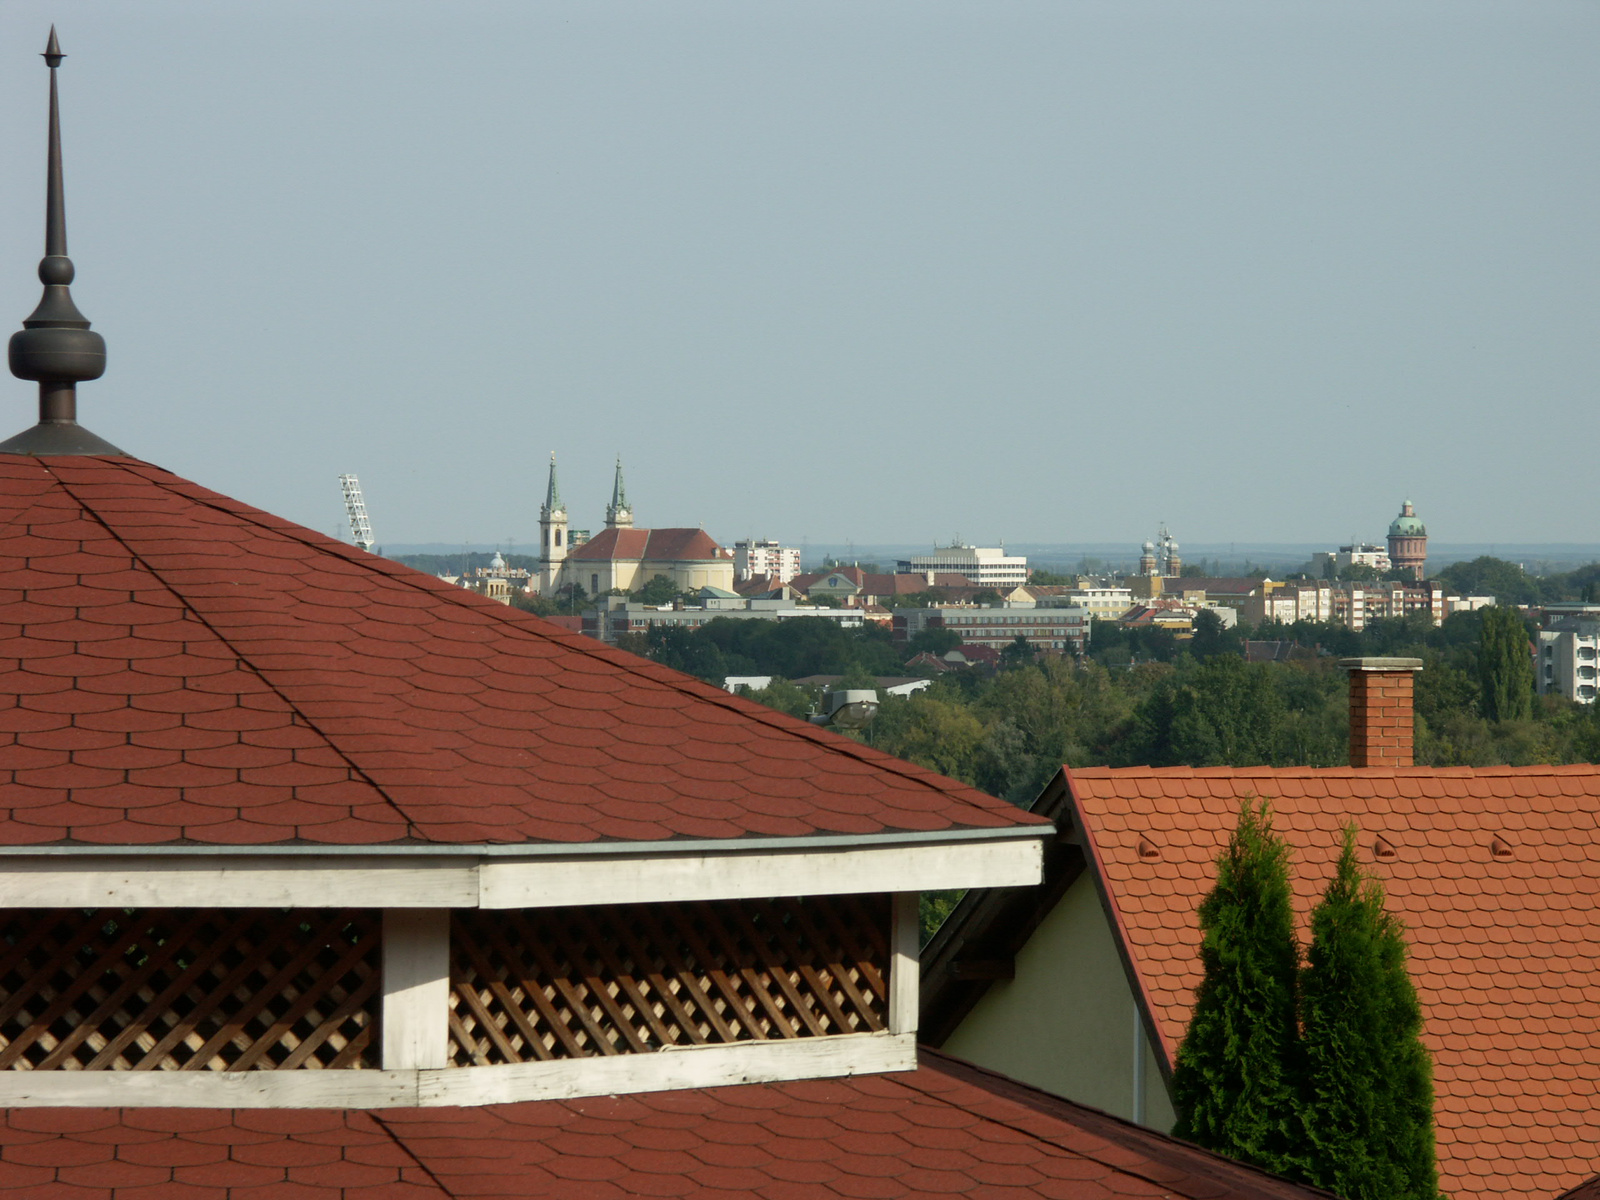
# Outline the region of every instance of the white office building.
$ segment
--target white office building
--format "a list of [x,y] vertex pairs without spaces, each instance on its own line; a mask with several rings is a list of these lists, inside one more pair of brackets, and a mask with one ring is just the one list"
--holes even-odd
[[927,574],[930,578],[937,573],[957,572],[966,576],[972,584],[1005,592],[1026,583],[1029,574],[1026,556],[1007,556],[1003,548],[982,548],[958,543],[935,548],[931,554],[914,556],[897,564],[900,573]]
[[930,624],[937,623],[961,636],[963,645],[978,645],[1004,649],[1021,637],[1036,649],[1066,651],[1081,654],[1089,641],[1091,612],[1085,607],[1058,608],[1008,607],[942,607],[929,609]]
[[1539,630],[1535,680],[1540,694],[1558,694],[1583,704],[1594,704],[1600,682],[1600,621],[1568,618],[1553,622],[1550,628]]
[[1391,559],[1386,547],[1377,544],[1356,543],[1340,547],[1334,552],[1315,552],[1312,561],[1312,574],[1319,578],[1327,577],[1331,573],[1342,573],[1353,567],[1367,567],[1379,572],[1388,572],[1391,568]]
[[801,572],[801,551],[797,548],[785,547],[772,540],[745,539],[735,543],[734,550],[735,578],[741,583],[757,576],[771,576],[777,584],[786,584]]

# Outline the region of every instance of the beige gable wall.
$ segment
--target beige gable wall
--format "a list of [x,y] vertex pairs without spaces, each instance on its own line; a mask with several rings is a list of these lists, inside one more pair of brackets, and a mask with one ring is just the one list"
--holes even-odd
[[1176,1120],[1152,1047],[1144,1046],[1144,1114],[1134,1114],[1136,1012],[1126,975],[1091,878],[1082,874],[1015,957],[1015,979],[996,981],[943,1045],[944,1050],[1043,1089],[1166,1132]]
[[591,596],[603,594],[614,589],[632,592],[645,585],[657,574],[667,576],[681,591],[694,591],[707,585],[731,591],[734,583],[733,560],[650,560],[620,559],[609,561],[570,559],[563,565],[560,584],[577,583]]
[[724,560],[686,560],[644,564],[640,574],[640,586],[656,574],[666,575],[681,591],[694,591],[707,585],[729,591],[733,590],[734,578],[734,567],[732,559]]

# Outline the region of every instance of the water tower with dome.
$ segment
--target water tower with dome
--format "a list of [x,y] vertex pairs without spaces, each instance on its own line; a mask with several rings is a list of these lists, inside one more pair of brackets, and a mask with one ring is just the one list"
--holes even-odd
[[1423,523],[1416,513],[1412,501],[1408,499],[1403,502],[1400,513],[1390,525],[1387,538],[1390,558],[1393,567],[1405,572],[1409,578],[1420,580],[1425,578],[1427,532]]

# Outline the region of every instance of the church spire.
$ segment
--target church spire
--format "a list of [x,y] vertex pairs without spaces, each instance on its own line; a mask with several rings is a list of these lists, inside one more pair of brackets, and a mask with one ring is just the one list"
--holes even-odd
[[631,528],[633,523],[631,508],[627,500],[621,460],[619,455],[616,464],[612,499],[606,510],[606,528]]
[[552,514],[565,509],[560,495],[555,454],[552,450],[550,458],[549,474],[546,499],[543,509],[542,515],[548,517]]
[[622,464],[619,456],[616,461],[613,492],[611,507],[619,510],[628,508],[625,489]]
[[45,290],[38,306],[9,341],[9,364],[14,376],[39,383],[39,424],[0,444],[0,453],[43,455],[124,455],[121,451],[76,424],[76,383],[101,377],[105,366],[105,343],[77,308],[68,289],[76,271],[67,251],[57,78],[56,72],[63,55],[53,25],[44,56],[49,72],[49,104],[45,252],[37,271]]

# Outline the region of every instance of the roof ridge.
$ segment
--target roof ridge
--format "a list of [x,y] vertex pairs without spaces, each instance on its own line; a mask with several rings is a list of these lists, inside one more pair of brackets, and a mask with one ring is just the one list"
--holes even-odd
[[[149,467],[174,481],[187,484],[239,507],[235,510],[203,497],[182,496],[188,502],[202,504],[271,532],[320,549],[338,547],[344,561],[357,568],[376,573],[416,589],[434,592],[492,618],[617,667],[631,674],[761,722],[765,726],[862,763],[889,770],[906,779],[947,795],[953,793],[944,776],[847,738],[814,727],[755,702],[731,694],[704,681],[544,621],[541,617],[441,583],[425,572],[369,554],[360,554],[347,545],[280,517],[281,526],[256,519],[253,514],[272,515],[213,491],[153,464],[134,459],[135,464]],[[951,779],[958,787],[1028,817],[1027,811],[969,785]],[[145,477],[156,486],[181,495],[168,480]],[[394,570],[379,568],[379,562]],[[320,540],[312,542],[305,534]]]
[[1113,777],[1214,778],[1221,776],[1322,776],[1335,775],[1351,778],[1376,778],[1395,777],[1410,778],[1444,776],[1454,778],[1517,775],[1525,776],[1586,774],[1600,772],[1600,763],[1571,763],[1500,764],[1445,766],[1416,765],[1411,767],[1355,767],[1344,764],[1324,767],[1299,765],[1277,767],[1264,765],[1199,767],[1134,765],[1123,767],[1061,765],[1074,775],[1095,778]]
[[243,652],[152,565],[148,562],[93,508],[74,490],[72,485],[49,465],[41,462],[42,468],[51,474],[63,491],[89,516],[137,563],[171,595],[185,613],[191,616],[235,656],[236,660],[293,714],[295,718],[303,722],[351,772],[373,790],[394,813],[403,825],[408,839],[424,840],[409,816],[389,794],[330,737],[327,733],[275,684]]

